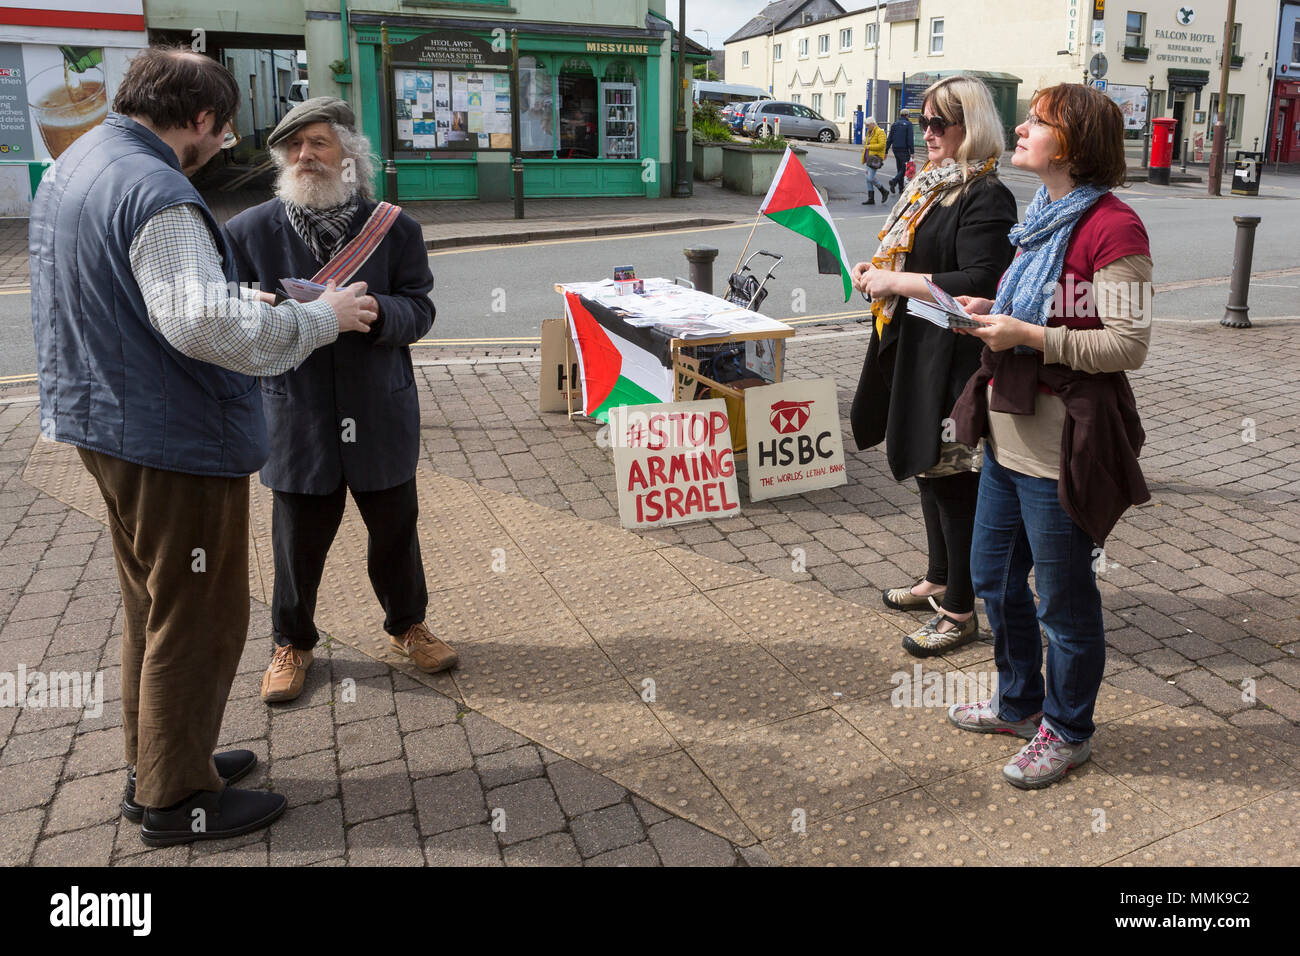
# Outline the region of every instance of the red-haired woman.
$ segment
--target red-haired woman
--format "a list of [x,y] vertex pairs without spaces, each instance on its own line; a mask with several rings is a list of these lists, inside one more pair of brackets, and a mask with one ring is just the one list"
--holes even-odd
[[[1149,343],[1152,264],[1146,231],[1137,214],[1110,191],[1124,182],[1123,121],[1118,107],[1102,93],[1081,85],[1059,85],[1035,94],[1026,120],[1018,126],[1013,166],[1037,174],[1044,183],[1010,237],[1020,251],[999,285],[997,299],[964,299],[968,310],[985,316],[982,327],[968,332],[985,342],[980,367],[952,411],[958,439],[972,445],[986,438],[972,549],[972,579],[994,635],[998,690],[993,700],[951,707],[949,717],[960,728],[977,732],[1014,734],[1031,740],[1003,771],[1010,784],[1027,789],[1047,786],[1090,758],[1094,708],[1103,673],[1105,654],[1101,598],[1094,578],[1099,548],[1126,507],[1149,499],[1137,459],[1144,437],[1126,372],[1142,366]],[[1044,681],[1040,626],[1048,641]],[[1037,607],[1027,581],[1031,568],[1035,576]]]

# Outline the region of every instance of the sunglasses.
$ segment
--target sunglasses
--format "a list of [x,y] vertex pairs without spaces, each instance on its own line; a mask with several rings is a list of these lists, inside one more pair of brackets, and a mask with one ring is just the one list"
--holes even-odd
[[952,122],[939,115],[928,117],[921,115],[919,125],[923,133],[928,129],[933,132],[936,136],[943,136],[948,128],[955,125],[961,125],[960,122]]

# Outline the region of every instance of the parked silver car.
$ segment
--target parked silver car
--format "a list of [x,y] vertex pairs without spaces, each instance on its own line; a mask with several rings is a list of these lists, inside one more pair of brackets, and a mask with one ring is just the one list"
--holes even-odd
[[751,136],[765,121],[772,125],[779,119],[780,134],[788,138],[803,138],[828,143],[836,141],[839,136],[837,126],[803,104],[780,101],[762,101],[746,112],[743,122],[743,132]]

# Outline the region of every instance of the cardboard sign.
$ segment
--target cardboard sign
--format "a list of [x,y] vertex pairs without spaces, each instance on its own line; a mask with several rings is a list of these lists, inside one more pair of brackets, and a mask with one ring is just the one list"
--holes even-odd
[[566,412],[569,408],[567,389],[572,388],[572,408],[581,412],[582,406],[581,384],[576,357],[570,350],[568,370],[565,366],[566,345],[568,338],[565,319],[548,319],[542,321],[541,340],[541,365],[539,407],[540,412]]
[[746,389],[744,393],[748,449],[748,475],[751,501],[755,501],[841,485],[847,482],[835,384],[831,377],[812,380],[794,380],[784,383]]
[[739,515],[740,506],[728,417],[724,401],[713,400],[617,407],[610,409],[610,436],[613,447],[621,524],[627,528],[642,528]]

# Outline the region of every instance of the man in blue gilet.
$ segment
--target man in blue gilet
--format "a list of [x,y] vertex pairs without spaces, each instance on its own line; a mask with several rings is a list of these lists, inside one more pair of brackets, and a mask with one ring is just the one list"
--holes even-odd
[[278,794],[228,787],[252,768],[256,757],[246,750],[212,754],[249,624],[248,551],[249,475],[267,461],[268,440],[256,378],[289,370],[346,331],[366,332],[377,314],[363,284],[328,291],[313,303],[272,306],[265,296],[238,288],[234,263],[212,215],[187,177],[238,138],[228,128],[241,99],[234,77],[216,61],[184,49],[151,48],[133,59],[104,122],[75,141],[47,173],[32,203],[30,261],[43,438],[73,444],[101,490],[106,505],[125,612],[122,642],[122,710],[128,771],[122,814],[141,823],[144,843],[162,845],[233,836],[265,827],[283,812],[286,800]]

